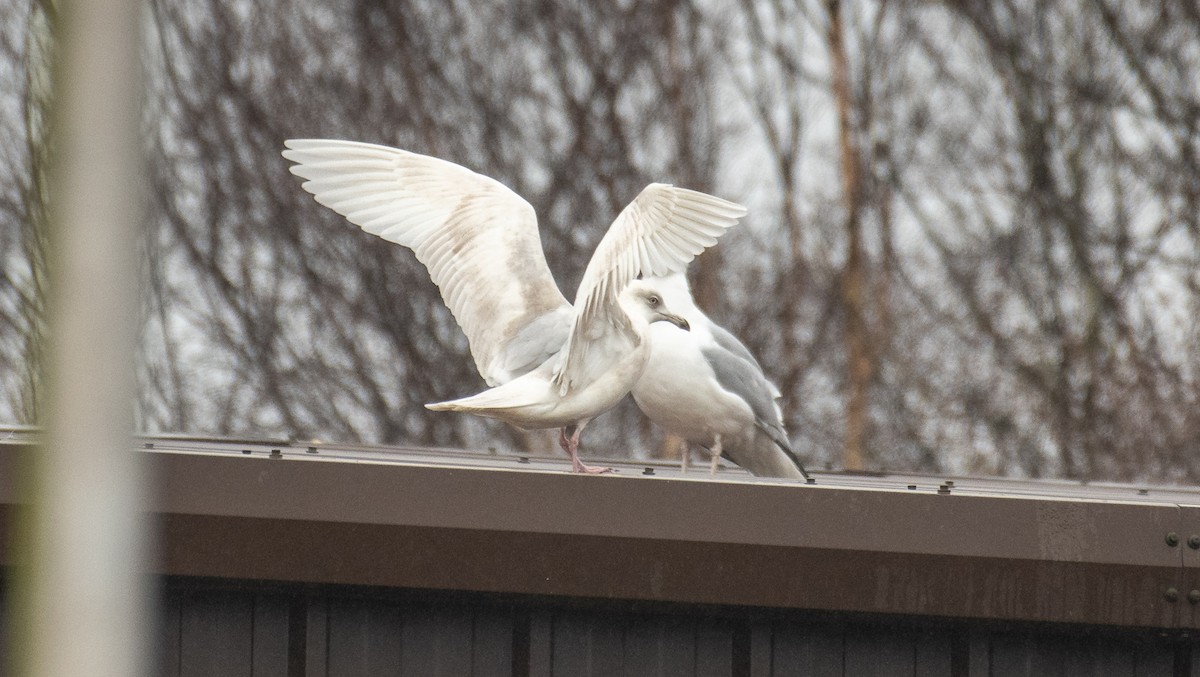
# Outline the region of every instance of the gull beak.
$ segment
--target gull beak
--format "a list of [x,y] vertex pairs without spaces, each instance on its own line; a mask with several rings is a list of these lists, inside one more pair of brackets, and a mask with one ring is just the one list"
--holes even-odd
[[660,320],[668,322],[686,331],[690,331],[690,325],[686,319],[681,316],[664,312],[660,314]]

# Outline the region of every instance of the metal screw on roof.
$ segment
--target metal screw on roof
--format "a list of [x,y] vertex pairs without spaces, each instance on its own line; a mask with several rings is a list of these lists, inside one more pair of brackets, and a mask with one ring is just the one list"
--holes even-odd
[[270,454],[270,458],[282,458],[282,454],[280,449],[271,449]]
[[241,452],[245,455],[249,455],[252,453],[250,449],[242,449]]
[[1200,535],[1190,535],[1188,538],[1187,543],[1190,548],[1195,550],[1200,548]]
[[908,490],[915,490],[917,489],[917,485],[913,484],[906,485]]
[[646,467],[643,471],[642,475],[654,475],[655,473],[654,469],[650,467]]
[[946,484],[941,484],[937,491],[938,494],[947,495],[951,493],[950,485]]
[[1168,532],[1165,537],[1165,541],[1168,546],[1173,547],[1178,546],[1180,542],[1180,538],[1178,534],[1174,532]]
[[1168,587],[1164,592],[1164,599],[1169,602],[1174,602],[1178,601],[1179,597],[1179,593],[1177,589],[1173,587]]

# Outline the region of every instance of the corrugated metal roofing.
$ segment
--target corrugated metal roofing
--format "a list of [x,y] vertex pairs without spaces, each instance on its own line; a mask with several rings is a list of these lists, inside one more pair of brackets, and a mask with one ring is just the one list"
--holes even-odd
[[[510,454],[447,448],[342,444],[313,441],[177,435],[159,435],[138,438],[158,451],[232,455],[269,455],[298,459],[365,463],[505,469],[533,472],[563,473],[570,470],[566,457]],[[890,472],[815,471],[811,472],[817,486],[867,490],[932,492],[975,495],[1074,499],[1094,501],[1127,501],[1200,506],[1200,487],[1049,479],[1032,479]],[[715,474],[710,474],[706,464],[684,473],[676,461],[631,460],[626,457],[605,457],[593,451],[589,461],[613,467],[615,476],[697,481],[731,482],[745,484],[802,485],[798,480],[756,477],[722,460]]]
[[[524,472],[569,472],[569,463],[565,456],[502,454],[490,451],[399,445],[368,445],[253,437],[166,434],[137,436],[143,448],[166,452],[280,458],[363,463],[518,470]],[[812,471],[816,486],[889,491],[937,492],[958,494],[1160,503],[1200,507],[1200,487],[1137,483],[1095,482],[1054,479],[1035,479],[894,472]],[[631,460],[627,457],[605,457],[592,450],[588,461],[614,467],[613,476],[750,484],[803,485],[799,480],[760,478],[722,460],[715,475],[709,473],[707,463],[683,473],[676,461]],[[32,426],[0,425],[0,443],[29,444],[36,440],[38,429]]]

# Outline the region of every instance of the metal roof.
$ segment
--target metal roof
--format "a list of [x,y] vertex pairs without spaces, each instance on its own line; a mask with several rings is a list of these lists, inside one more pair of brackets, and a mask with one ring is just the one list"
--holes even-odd
[[[1164,628],[1200,628],[1200,491],[1195,488],[897,474],[813,473],[817,484],[753,477],[734,467],[681,473],[676,464],[610,460],[618,472],[601,476],[571,475],[567,459],[500,455],[458,450],[179,436],[139,438],[160,488],[151,509],[160,519],[160,573],[185,576],[510,593],[569,597]],[[12,476],[17,450],[33,443],[34,430],[0,432],[0,509],[6,516],[17,501]]]
[[[265,453],[277,457],[336,460],[345,462],[504,469],[558,473],[569,471],[570,465],[566,457],[511,454],[450,448],[348,444],[264,438],[181,435],[149,435],[138,437],[144,448],[183,453],[255,455]],[[880,490],[980,494],[1092,500],[1167,503],[1200,506],[1200,487],[1138,483],[1096,482],[1056,479],[1035,479],[892,472],[815,471],[813,484],[828,487]],[[760,478],[722,460],[715,475],[709,473],[707,463],[683,473],[678,462],[667,460],[646,460],[590,455],[590,461],[613,467],[615,472],[604,477],[635,475],[665,479],[787,485],[800,485],[801,481],[775,478]],[[9,430],[0,426],[0,438]],[[35,428],[26,428],[27,434],[34,434]]]

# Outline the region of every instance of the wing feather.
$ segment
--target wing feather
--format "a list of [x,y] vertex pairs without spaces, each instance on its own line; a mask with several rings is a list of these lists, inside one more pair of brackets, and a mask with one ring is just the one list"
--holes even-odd
[[690,261],[708,247],[716,243],[718,237],[735,224],[747,211],[743,206],[707,194],[663,184],[650,184],[621,212],[601,241],[588,264],[576,294],[574,319],[569,337],[553,376],[560,393],[565,393],[586,376],[582,374],[587,342],[580,337],[595,335],[607,326],[620,331],[632,331],[628,319],[617,303],[618,296],[630,282],[640,275],[661,276],[684,270]]
[[[515,376],[504,366],[513,362],[505,350],[533,321],[570,306],[557,287],[545,261],[533,208],[522,198],[497,181],[450,162],[384,146],[347,140],[288,140],[283,156],[294,163],[290,171],[305,180],[302,186],[319,203],[340,214],[365,231],[413,250],[441,291],[444,300],[468,338],[476,366],[489,385],[497,385]],[[527,337],[517,349],[527,351]]]

